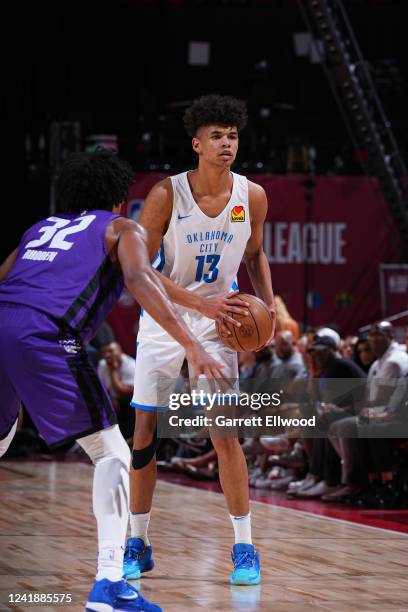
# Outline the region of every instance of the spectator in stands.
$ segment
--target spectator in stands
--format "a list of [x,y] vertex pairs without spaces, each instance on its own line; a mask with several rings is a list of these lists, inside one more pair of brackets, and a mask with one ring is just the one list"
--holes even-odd
[[248,352],[239,352],[238,355],[239,379],[241,384],[241,390],[243,383],[246,388],[246,381],[252,379],[255,371],[256,365],[256,360],[255,353],[247,351]]
[[[319,372],[316,368],[317,364],[315,359],[312,359],[313,351],[309,350],[314,342],[320,337],[324,336],[332,338],[336,347],[336,355],[340,358],[339,348],[341,343],[341,339],[339,333],[334,328],[326,326],[327,327],[320,327],[315,330],[311,329],[301,337],[299,344],[303,360],[312,388],[299,406],[303,416],[308,417],[313,416],[315,410],[310,405],[310,400],[313,388],[313,379],[319,378]],[[309,486],[316,483],[316,477],[308,472],[303,480],[291,482],[290,488],[293,492],[299,488]],[[308,437],[302,437],[299,440],[307,457],[309,466],[312,464],[313,452],[313,439]]]
[[251,385],[245,390],[248,391],[260,393],[265,392],[270,392],[272,385],[271,381],[274,377],[274,369],[281,363],[280,359],[276,356],[274,340],[270,345],[263,348],[255,353],[255,359],[256,363]]
[[302,335],[298,343],[298,347],[302,358],[303,363],[307,371],[309,372],[311,367],[310,354],[309,349],[314,340],[316,333],[313,329]]
[[[261,465],[261,470],[256,470],[256,478],[253,478],[251,484],[258,488],[268,488],[274,490],[286,487],[293,478],[296,470],[303,466],[304,462],[302,448],[295,445],[292,450],[287,440],[281,442],[268,436],[257,439],[250,439],[245,441],[243,448],[246,455],[257,453],[266,455],[271,453],[275,455],[277,444],[284,447],[288,451],[285,465],[279,471],[273,467],[268,474],[264,474]],[[262,378],[262,384],[255,386],[258,391],[271,393],[284,388],[285,396],[292,391],[291,382],[298,378],[307,375],[300,353],[297,351],[295,339],[290,331],[286,330],[278,332],[275,338],[275,349],[277,357],[280,361],[269,370],[269,379]],[[275,463],[280,463],[280,457],[276,457]],[[255,473],[250,470],[252,477]],[[266,373],[262,372],[262,377]]]
[[355,347],[358,341],[358,337],[354,335],[347,335],[341,342],[340,348],[341,356],[346,359],[353,359],[354,355]]
[[103,322],[94,338],[90,342],[96,349],[100,350],[102,347],[107,345],[112,342],[115,342],[115,337],[111,326],[106,322]]
[[135,364],[135,360],[130,356],[124,353],[118,342],[109,342],[101,347],[100,351],[102,358],[99,362],[98,367],[98,373],[106,388],[111,398],[116,411],[118,415],[119,426],[123,436],[127,439],[133,435],[134,427],[134,410],[129,406],[133,393],[133,388]]
[[295,340],[299,340],[300,336],[299,326],[295,319],[290,315],[285,303],[280,296],[275,294],[276,320],[276,326],[275,330],[277,334],[277,332],[287,330],[291,332]]
[[387,321],[382,321],[372,325],[369,332],[368,339],[375,356],[376,360],[371,366],[368,374],[369,384],[369,400],[374,405],[385,405],[388,401],[394,389],[396,380],[404,376],[408,373],[408,357],[407,353],[401,350],[400,346],[394,339],[394,333],[392,324]]
[[166,466],[163,465],[164,462],[157,463],[160,470],[164,467],[169,471],[175,471],[187,474],[197,480],[217,480],[218,476],[218,463],[217,454],[209,438],[192,438],[187,441],[185,439],[176,454]]
[[92,360],[94,367],[97,367],[101,357],[100,352],[101,347],[115,341],[115,337],[112,329],[110,325],[106,322],[103,322],[94,338],[86,345],[86,349],[90,356]]
[[[354,494],[349,500],[360,507],[373,508],[393,508],[400,507],[401,502],[407,501],[406,495],[398,482],[402,465],[399,465],[398,446],[399,439],[408,437],[408,376],[399,379],[386,407],[369,407],[361,410],[358,425],[358,432],[362,439],[357,446],[357,461],[368,465],[370,486]],[[397,446],[393,439],[397,437]]]
[[276,365],[273,371],[273,376],[278,379],[282,385],[295,378],[305,376],[306,374],[305,366],[303,365],[302,358],[296,347],[296,341],[291,331],[286,330],[284,331],[279,331],[275,337],[275,352],[281,363]]
[[[408,374],[408,356],[394,340],[393,328],[391,323],[386,320],[373,324],[369,331],[368,340],[376,359],[369,369],[368,378],[368,395],[365,409],[360,412],[360,417],[355,416],[346,418],[333,423],[330,428],[331,440],[342,460],[342,483],[344,487],[336,492],[335,498],[329,497],[326,501],[338,501],[348,497],[350,488],[356,488],[355,475],[357,471],[368,472],[369,482],[374,483],[379,480],[382,485],[388,487],[393,478],[390,466],[392,462],[390,441],[372,440],[357,440],[359,433],[359,422],[366,417],[374,419],[377,412],[387,419],[391,413],[396,414],[395,402],[400,401],[401,386],[397,387],[397,382]],[[357,456],[357,466],[353,460]],[[362,502],[367,492],[363,492]]]
[[[318,427],[324,429],[334,422],[344,417],[354,406],[356,399],[352,390],[341,394],[337,383],[333,383],[333,379],[344,379],[365,378],[365,373],[352,361],[338,356],[336,342],[332,336],[317,336],[310,349],[312,355],[313,367],[315,375],[319,380],[317,402],[319,418]],[[303,499],[311,499],[321,497],[333,492],[340,479],[340,462],[337,454],[327,438],[315,438],[313,441],[312,460],[310,468],[310,475],[307,484],[299,485],[296,496]],[[363,387],[360,392],[365,392]]]
[[341,343],[341,338],[339,334],[334,328],[327,326],[325,327],[321,327],[316,330],[316,332],[315,336],[322,337],[322,336],[326,336],[331,337],[334,341],[336,345],[336,351],[338,352],[338,356],[342,356],[340,355]]
[[372,348],[368,340],[368,334],[363,334],[365,335],[361,335],[354,346],[354,354],[353,359],[356,364],[363,370],[368,373],[370,367],[375,360],[375,356]]

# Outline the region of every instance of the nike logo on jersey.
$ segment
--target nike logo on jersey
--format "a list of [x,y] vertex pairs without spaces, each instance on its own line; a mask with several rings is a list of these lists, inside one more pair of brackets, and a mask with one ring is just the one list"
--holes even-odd
[[193,216],[191,214],[182,216],[179,213],[177,218],[180,220]]

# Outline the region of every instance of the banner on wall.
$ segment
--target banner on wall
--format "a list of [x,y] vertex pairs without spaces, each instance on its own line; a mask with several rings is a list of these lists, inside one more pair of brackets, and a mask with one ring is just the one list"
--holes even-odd
[[[264,249],[270,263],[274,290],[283,298],[291,315],[300,322],[313,327],[330,324],[336,324],[343,334],[354,333],[362,326],[381,317],[381,302],[379,280],[379,264],[399,262],[401,249],[398,232],[376,179],[364,177],[317,177],[312,180],[299,176],[255,175],[249,178],[265,189],[269,204],[264,233]],[[130,192],[126,214],[137,221],[145,197],[153,185],[167,175],[157,173],[137,174]],[[240,290],[252,292],[251,284],[243,264],[239,273]],[[118,316],[116,306],[109,320],[116,329],[115,319],[123,316],[123,312]],[[134,332],[130,332],[132,346],[134,351]]]
[[395,316],[400,313],[408,311],[408,264],[380,264],[380,283],[381,303],[382,317],[386,317]]

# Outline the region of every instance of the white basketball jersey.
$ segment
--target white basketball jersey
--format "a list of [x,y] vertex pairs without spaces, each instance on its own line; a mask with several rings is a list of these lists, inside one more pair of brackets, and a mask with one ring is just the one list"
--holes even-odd
[[193,197],[187,177],[187,171],[171,177],[173,192],[173,210],[168,229],[163,238],[161,247],[153,263],[154,267],[176,283],[187,289],[207,296],[225,293],[236,287],[236,275],[251,233],[248,196],[248,181],[246,177],[233,173],[233,186],[230,199],[222,212],[215,218],[208,217],[199,207]]

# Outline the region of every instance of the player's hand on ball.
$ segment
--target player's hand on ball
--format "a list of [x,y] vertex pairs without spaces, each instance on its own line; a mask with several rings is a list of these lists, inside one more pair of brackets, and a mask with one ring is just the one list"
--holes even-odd
[[[216,321],[215,327],[219,340],[228,347],[236,351],[258,351],[269,343],[273,335],[275,323],[271,308],[261,299],[253,295],[243,293],[233,299],[240,300],[242,304],[248,304],[246,314],[230,312],[233,323],[224,318],[222,322]],[[235,319],[239,321],[240,325],[235,325]]]
[[241,323],[233,318],[229,313],[235,313],[247,316],[248,312],[247,309],[249,304],[235,297],[238,295],[239,291],[234,291],[221,296],[204,297],[201,302],[199,309],[198,309],[201,314],[220,323],[227,321],[239,327],[240,327]]
[[219,328],[220,334],[221,334],[225,337],[231,336],[232,334],[228,327],[221,321],[219,324]]

